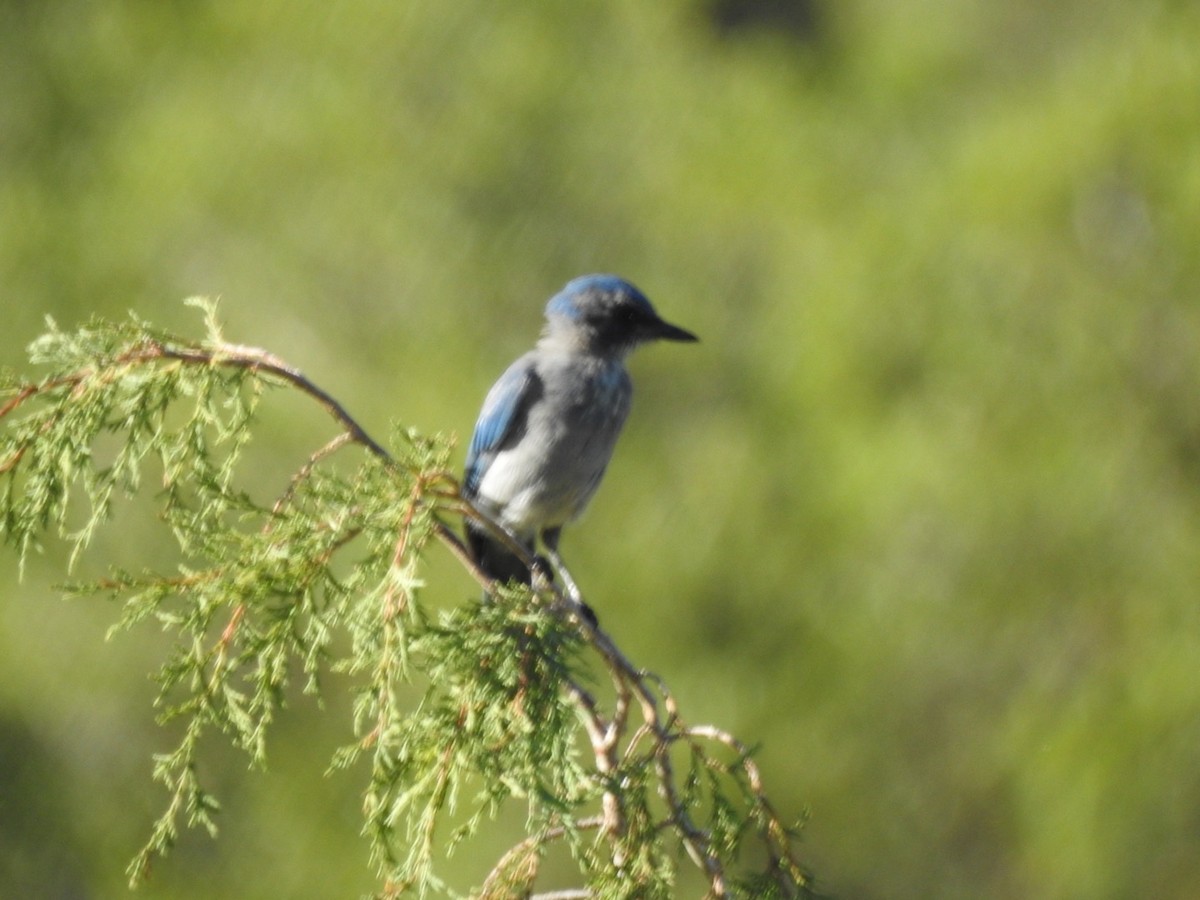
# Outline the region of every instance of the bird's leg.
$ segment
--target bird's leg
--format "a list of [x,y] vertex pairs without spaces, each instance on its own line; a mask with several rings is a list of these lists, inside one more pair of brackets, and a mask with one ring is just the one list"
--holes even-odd
[[548,557],[554,566],[562,580],[566,591],[569,597],[576,603],[582,605],[583,603],[581,592],[574,580],[557,550],[553,549],[548,549]]
[[542,540],[547,552],[547,556],[562,580],[567,596],[576,607],[580,614],[593,624],[597,625],[597,619],[594,612],[585,602],[581,592],[566,566],[558,550],[558,544],[561,534],[561,528],[546,529],[542,534]]
[[553,528],[542,531],[542,540],[547,552],[547,557],[563,581],[568,597],[578,604],[582,603],[581,593],[566,567],[558,551],[558,545],[561,534],[561,528]]

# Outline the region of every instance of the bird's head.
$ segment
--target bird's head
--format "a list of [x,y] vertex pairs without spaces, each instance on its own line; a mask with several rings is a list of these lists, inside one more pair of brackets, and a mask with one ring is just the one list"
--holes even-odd
[[576,341],[594,351],[623,355],[640,344],[656,340],[694,342],[699,339],[693,334],[660,318],[647,298],[632,284],[614,275],[587,275],[571,280],[546,306],[547,333],[550,338]]

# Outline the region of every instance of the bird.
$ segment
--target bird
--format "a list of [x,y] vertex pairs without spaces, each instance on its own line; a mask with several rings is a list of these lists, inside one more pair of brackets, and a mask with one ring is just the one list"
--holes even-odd
[[[582,513],[601,482],[630,410],[633,386],[624,361],[637,346],[656,341],[697,342],[696,334],[663,320],[643,293],[631,283],[613,274],[591,274],[572,279],[546,303],[543,331],[534,348],[514,361],[492,386],[484,400],[468,447],[461,496],[504,528],[542,568],[546,560],[535,552],[539,538],[568,592],[593,619],[558,551],[562,528]],[[498,582],[532,583],[531,567],[490,529],[468,514],[465,521],[466,542],[472,558],[484,575]]]

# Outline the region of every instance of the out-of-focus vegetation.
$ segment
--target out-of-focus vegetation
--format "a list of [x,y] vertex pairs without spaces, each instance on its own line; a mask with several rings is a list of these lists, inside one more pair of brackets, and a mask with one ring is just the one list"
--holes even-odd
[[[555,4],[9,3],[0,6],[0,361],[16,368],[47,313],[66,323],[130,310],[172,329],[195,327],[183,296],[220,293],[230,339],[265,345],[300,366],[379,433],[395,418],[426,431],[467,431],[490,380],[535,337],[544,298],[573,274],[610,269],[635,280],[668,316],[703,335],[698,348],[656,347],[634,360],[638,405],[602,492],[563,548],[604,623],[635,659],[666,677],[692,721],[712,720],[754,742],[776,803],[811,811],[806,860],[839,897],[1192,897],[1200,871],[1200,9],[1193,2],[732,2]],[[20,582],[11,558],[0,603],[0,895],[105,898],[124,892],[124,867],[160,808],[149,756],[171,745],[148,711],[158,647],[147,633],[101,641],[117,611],[100,601],[58,601],[65,556],[51,545]],[[140,893],[146,897],[350,897],[372,885],[358,826],[361,782],[353,772],[321,777],[351,715],[333,682],[325,710],[298,696],[275,734],[269,774],[246,773],[241,758],[214,747],[206,765],[226,808],[218,841],[191,834]],[[258,442],[257,475],[274,485],[326,423],[287,401]],[[163,546],[148,506],[133,505],[83,565],[152,563]],[[435,552],[426,576],[447,605],[475,589]],[[495,861],[461,859],[465,873]]]

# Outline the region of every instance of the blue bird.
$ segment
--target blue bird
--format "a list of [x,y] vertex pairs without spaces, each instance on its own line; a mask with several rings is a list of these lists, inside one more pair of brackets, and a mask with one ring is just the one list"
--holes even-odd
[[[636,346],[655,340],[696,342],[697,336],[660,318],[646,297],[630,283],[614,275],[586,275],[570,281],[545,307],[546,325],[535,348],[515,361],[489,390],[476,423],[466,461],[462,495],[505,527],[534,556],[538,537],[571,595],[578,601],[579,592],[557,553],[562,526],[580,515],[598,487],[630,409],[633,387],[623,361]],[[529,567],[483,526],[468,518],[465,525],[468,546],[479,568],[494,580],[531,583]]]

